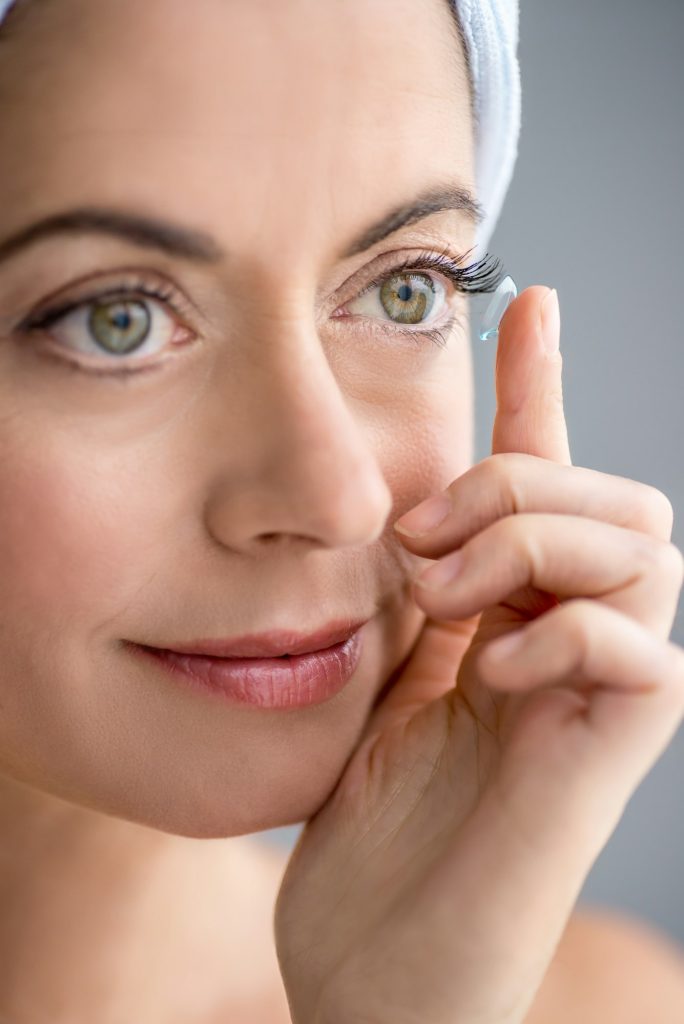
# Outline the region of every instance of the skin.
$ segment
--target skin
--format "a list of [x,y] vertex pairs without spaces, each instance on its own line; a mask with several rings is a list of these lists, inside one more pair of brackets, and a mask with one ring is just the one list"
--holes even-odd
[[[368,752],[376,701],[389,679],[397,682],[388,714],[445,693],[446,679],[415,671],[427,616],[445,608],[417,601],[411,578],[438,553],[406,544],[391,526],[400,515],[461,477],[472,464],[472,383],[466,300],[451,296],[457,319],[447,347],[381,333],[367,317],[335,318],[377,274],[381,252],[387,272],[415,250],[468,252],[475,228],[463,211],[439,212],[347,260],[338,256],[349,240],[386,212],[431,185],[454,181],[475,190],[472,126],[464,60],[445,5],[362,0],[339,7],[314,0],[205,2],[201,19],[185,0],[61,0],[22,11],[0,60],[0,239],[41,216],[74,206],[108,205],[161,216],[212,234],[229,255],[216,265],[200,265],[94,235],[46,240],[0,266],[0,481],[7,499],[0,510],[3,672],[0,684],[0,829],[3,862],[0,955],[4,1014],[39,1021],[59,1004],[65,1021],[143,1019],[150,1024],[189,1019],[287,1020],[269,924],[281,866],[247,834],[313,817],[326,803],[357,746]],[[341,694],[317,708],[285,713],[247,709],[187,692],[133,657],[122,639],[157,645],[285,627],[309,631],[342,615],[370,617],[359,671]],[[125,266],[173,283],[189,304],[182,322],[197,337],[157,372],[124,381],[73,372],[47,356],[48,338],[18,336],[15,326],[51,292],[70,297],[94,269],[111,285]],[[557,458],[558,422],[541,413],[540,391],[521,354],[500,373],[499,449]],[[542,289],[532,288],[510,308],[503,337],[532,339]],[[662,638],[675,593],[672,569],[639,599],[650,608],[654,591],[664,594],[657,629]],[[661,501],[639,527],[665,543],[672,513]],[[452,670],[463,649],[448,651]],[[451,532],[448,548],[465,539]]]
[[[572,954],[579,932],[568,924],[588,872],[618,823],[629,798],[684,718],[684,651],[668,641],[681,591],[684,558],[670,541],[673,508],[662,492],[639,482],[572,466],[562,400],[559,316],[548,290],[535,286],[523,292],[502,317],[496,367],[497,407],[490,455],[445,488],[443,522],[417,534],[419,508],[394,525],[414,531],[402,539],[410,550],[433,556],[437,564],[415,575],[416,600],[429,616],[402,675],[374,713],[335,793],[305,829],[288,864],[276,907],[276,941],[294,1022],[385,1024],[449,1024],[454,1020],[493,1024],[531,1024],[565,1015],[569,996],[574,1019],[584,1019],[588,990],[594,1019],[620,1020],[613,958],[609,986],[598,988],[590,944]],[[639,1004],[654,1007],[654,1019],[675,1020],[684,1012],[682,952],[669,960],[667,1002],[647,972]],[[497,661],[493,654],[502,641],[520,643]],[[458,560],[462,570],[456,578],[435,578]],[[653,949],[646,944],[646,964],[653,964]],[[545,302],[551,303],[552,316],[542,318]],[[641,961],[623,957],[626,970]]]
[[[319,2],[206,2],[200,19],[185,0],[62,1],[23,10],[0,61],[0,235],[4,238],[39,217],[79,205],[107,205],[154,214],[212,234],[231,256],[216,266],[199,266],[103,236],[64,237],[43,242],[0,266],[0,447],[2,572],[3,644],[0,814],[7,913],[1,918],[4,1010],[39,1014],[54,992],[88,1010],[82,953],[88,949],[93,991],[107,991],[111,1014],[141,1011],[134,951],[161,945],[158,985],[146,979],[149,1022],[198,995],[168,987],[189,954],[183,914],[219,933],[216,887],[235,908],[246,866],[228,838],[305,820],[330,793],[364,725],[377,693],[410,651],[425,617],[410,596],[410,574],[417,563],[391,530],[394,519],[472,464],[472,387],[465,298],[452,296],[461,319],[449,349],[380,334],[369,320],[340,328],[330,314],[355,300],[380,267],[426,249],[465,253],[474,243],[474,225],[461,211],[438,213],[348,260],[337,257],[348,241],[390,209],[439,181],[474,187],[472,134],[465,71],[447,12],[437,2],[423,8],[362,0],[339,9]],[[121,647],[122,638],[155,644],[286,627],[309,631],[343,615],[370,617],[361,665],[346,691],[319,707],[287,714],[246,709],[177,689]],[[160,372],[128,382],[71,372],[37,353],[51,338],[19,338],[10,329],[54,292],[71,296],[95,269],[117,285],[124,266],[169,278],[199,311],[188,318],[202,341]],[[240,990],[245,970],[218,953],[205,966],[203,989],[215,997]],[[194,880],[199,859],[206,879],[193,906],[176,907],[173,939],[160,911]],[[56,925],[79,879],[81,927],[64,936]],[[29,995],[29,955],[46,983]],[[83,333],[62,327],[60,344],[73,346]],[[138,899],[153,875],[156,896]],[[234,947],[236,924],[221,941]],[[192,840],[215,839],[210,851]],[[124,904],[126,921],[111,915]]]
[[[0,187],[3,235],[48,212],[94,203],[146,210],[214,234],[231,258],[210,269],[167,259],[124,243],[92,237],[53,240],[25,253],[2,268],[2,315],[6,325],[101,266],[111,280],[119,267],[132,265],[168,274],[202,311],[191,320],[203,343],[189,346],[161,371],[129,383],[68,372],[18,341],[2,344],[2,483],[8,495],[0,522],[5,569],[1,586],[8,664],[0,745],[5,774],[94,809],[191,837],[225,837],[301,821],[315,810],[334,784],[383,682],[408,653],[423,619],[407,584],[415,562],[390,528],[395,518],[471,464],[471,366],[464,318],[449,350],[397,337],[391,343],[366,323],[341,327],[330,318],[372,280],[368,264],[388,249],[394,262],[416,250],[448,244],[459,254],[472,246],[474,226],[459,212],[440,214],[345,262],[334,254],[379,215],[437,180],[459,179],[473,189],[473,156],[465,77],[454,60],[454,47],[438,41],[451,24],[438,3],[427,14],[407,13],[388,47],[387,2],[357,3],[343,17],[312,0],[291,4],[210,1],[201,19],[181,0],[126,4],[65,0],[28,13],[2,58],[2,151],[12,155]],[[256,712],[178,690],[120,646],[122,638],[156,645],[289,627],[308,632],[343,616],[370,617],[363,662],[352,684],[337,698],[305,713]],[[434,37],[408,69],[402,56],[415,33],[429,28]],[[28,54],[44,68],[39,80],[24,69]],[[180,53],[187,73],[177,76]]]

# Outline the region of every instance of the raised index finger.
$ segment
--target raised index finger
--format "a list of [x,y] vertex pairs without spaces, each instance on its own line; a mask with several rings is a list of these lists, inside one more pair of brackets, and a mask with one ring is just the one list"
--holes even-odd
[[567,465],[572,464],[563,405],[562,382],[562,359],[559,348],[560,322],[557,293],[542,286],[533,286],[524,290],[508,307],[500,323],[495,376],[497,407],[492,436],[492,454],[503,452],[522,452]]

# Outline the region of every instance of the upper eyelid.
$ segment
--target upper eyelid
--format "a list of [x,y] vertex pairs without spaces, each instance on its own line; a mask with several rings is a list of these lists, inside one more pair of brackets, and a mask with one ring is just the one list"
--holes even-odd
[[[374,257],[369,264],[355,271],[336,288],[336,294],[344,290],[360,275],[369,275],[370,281],[361,288],[361,295],[366,288],[373,287],[384,274],[392,273],[406,260],[423,257],[425,259],[444,257],[459,265],[464,258],[464,254],[457,254],[445,246],[439,249],[424,245],[408,247],[397,250],[389,250]],[[437,267],[431,268],[431,272],[440,273]]]
[[[335,309],[343,309],[352,302],[366,294],[394,273],[419,274],[433,275],[445,283],[447,288],[453,289],[454,294],[449,296],[446,301],[450,306],[458,294],[463,292],[454,278],[449,276],[446,268],[431,265],[430,260],[445,259],[460,269],[465,269],[465,264],[460,263],[464,256],[457,257],[449,251],[444,249],[437,251],[423,247],[415,251],[415,255],[400,257],[373,275],[368,283]],[[418,264],[414,266],[409,265],[408,269],[404,269],[406,264]],[[419,332],[421,325],[416,325],[416,332]],[[397,323],[396,330],[401,329]]]
[[[453,284],[446,274],[437,267],[427,265],[423,267],[413,267],[401,272],[408,274],[414,273],[419,274],[433,275],[444,280],[449,284]],[[356,297],[360,297],[379,285],[383,279],[400,269],[399,267],[395,268],[390,267],[385,270],[378,273],[376,277],[363,287]]]
[[[62,287],[41,300],[37,307],[17,324],[17,330],[30,330],[52,316],[56,320],[83,306],[91,304],[104,298],[140,294],[149,300],[168,305],[178,317],[198,315],[206,324],[210,321],[193,300],[166,275],[152,268],[138,267],[119,268],[104,272],[96,272],[72,286],[78,290],[76,295],[60,297],[70,286]],[[172,294],[163,296],[146,293],[145,288],[150,286],[150,281],[156,282],[150,287],[161,287]],[[99,282],[112,278],[111,285]],[[126,275],[137,280],[124,281]],[[78,294],[82,288],[84,293]]]
[[[149,301],[153,301],[161,305],[168,305],[174,308],[172,304],[172,297],[162,296],[140,287],[124,288],[107,289],[89,294],[77,299],[64,301],[37,313],[31,314],[30,318],[26,323],[28,328],[54,322],[96,302],[107,301],[113,302],[120,297],[135,298],[139,296]],[[176,315],[181,315],[175,308]]]

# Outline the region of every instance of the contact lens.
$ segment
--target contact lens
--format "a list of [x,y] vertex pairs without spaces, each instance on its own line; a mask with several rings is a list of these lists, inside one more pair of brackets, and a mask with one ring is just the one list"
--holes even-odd
[[501,282],[495,291],[489,304],[483,316],[479,334],[481,340],[485,341],[498,336],[499,325],[502,317],[511,301],[517,297],[517,288],[511,276],[506,276]]

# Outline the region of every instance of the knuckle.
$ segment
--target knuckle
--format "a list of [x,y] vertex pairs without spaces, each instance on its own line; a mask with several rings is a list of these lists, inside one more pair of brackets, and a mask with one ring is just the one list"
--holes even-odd
[[491,484],[493,489],[505,497],[510,499],[508,506],[518,513],[523,507],[520,482],[525,456],[518,453],[496,453],[485,458],[480,464],[482,474],[487,482]]
[[596,603],[590,599],[582,598],[577,598],[565,602],[562,613],[564,631],[573,648],[576,652],[578,663],[587,660],[591,647],[596,617]]
[[684,582],[684,553],[674,543],[668,542],[666,547],[672,566],[672,573],[680,588]]
[[525,480],[529,472],[525,473],[524,461],[527,457],[520,453],[496,453],[483,459],[477,466],[477,486],[480,503],[487,508],[487,516],[491,520],[522,512],[526,506],[525,494],[526,490]]
[[668,541],[671,536],[674,520],[674,509],[672,503],[666,494],[655,487],[645,484],[640,484],[637,489],[638,498],[646,524],[655,535]]
[[492,528],[496,533],[497,547],[506,561],[517,566],[519,574],[531,582],[541,579],[544,573],[544,567],[547,556],[544,534],[535,528],[531,521],[536,517],[532,514],[526,515],[510,514],[502,517]]
[[640,562],[650,571],[654,571],[681,587],[684,576],[684,556],[676,545],[668,541],[660,541],[651,537],[640,535],[637,545]]
[[500,464],[497,462],[498,456],[494,455],[484,459],[473,468],[477,476],[477,481],[478,485],[485,493],[497,488],[501,473]]
[[503,473],[519,469],[528,457],[524,453],[516,452],[499,452],[488,455],[479,463],[483,467],[488,467],[492,472]]
[[684,576],[684,557],[677,546],[668,541],[661,541],[651,544],[651,554],[657,570],[669,580],[681,587]]
[[520,514],[524,511],[528,504],[525,497],[524,475],[519,472],[519,468],[509,463],[507,468],[507,472],[502,481],[505,499],[507,506],[514,515]]

